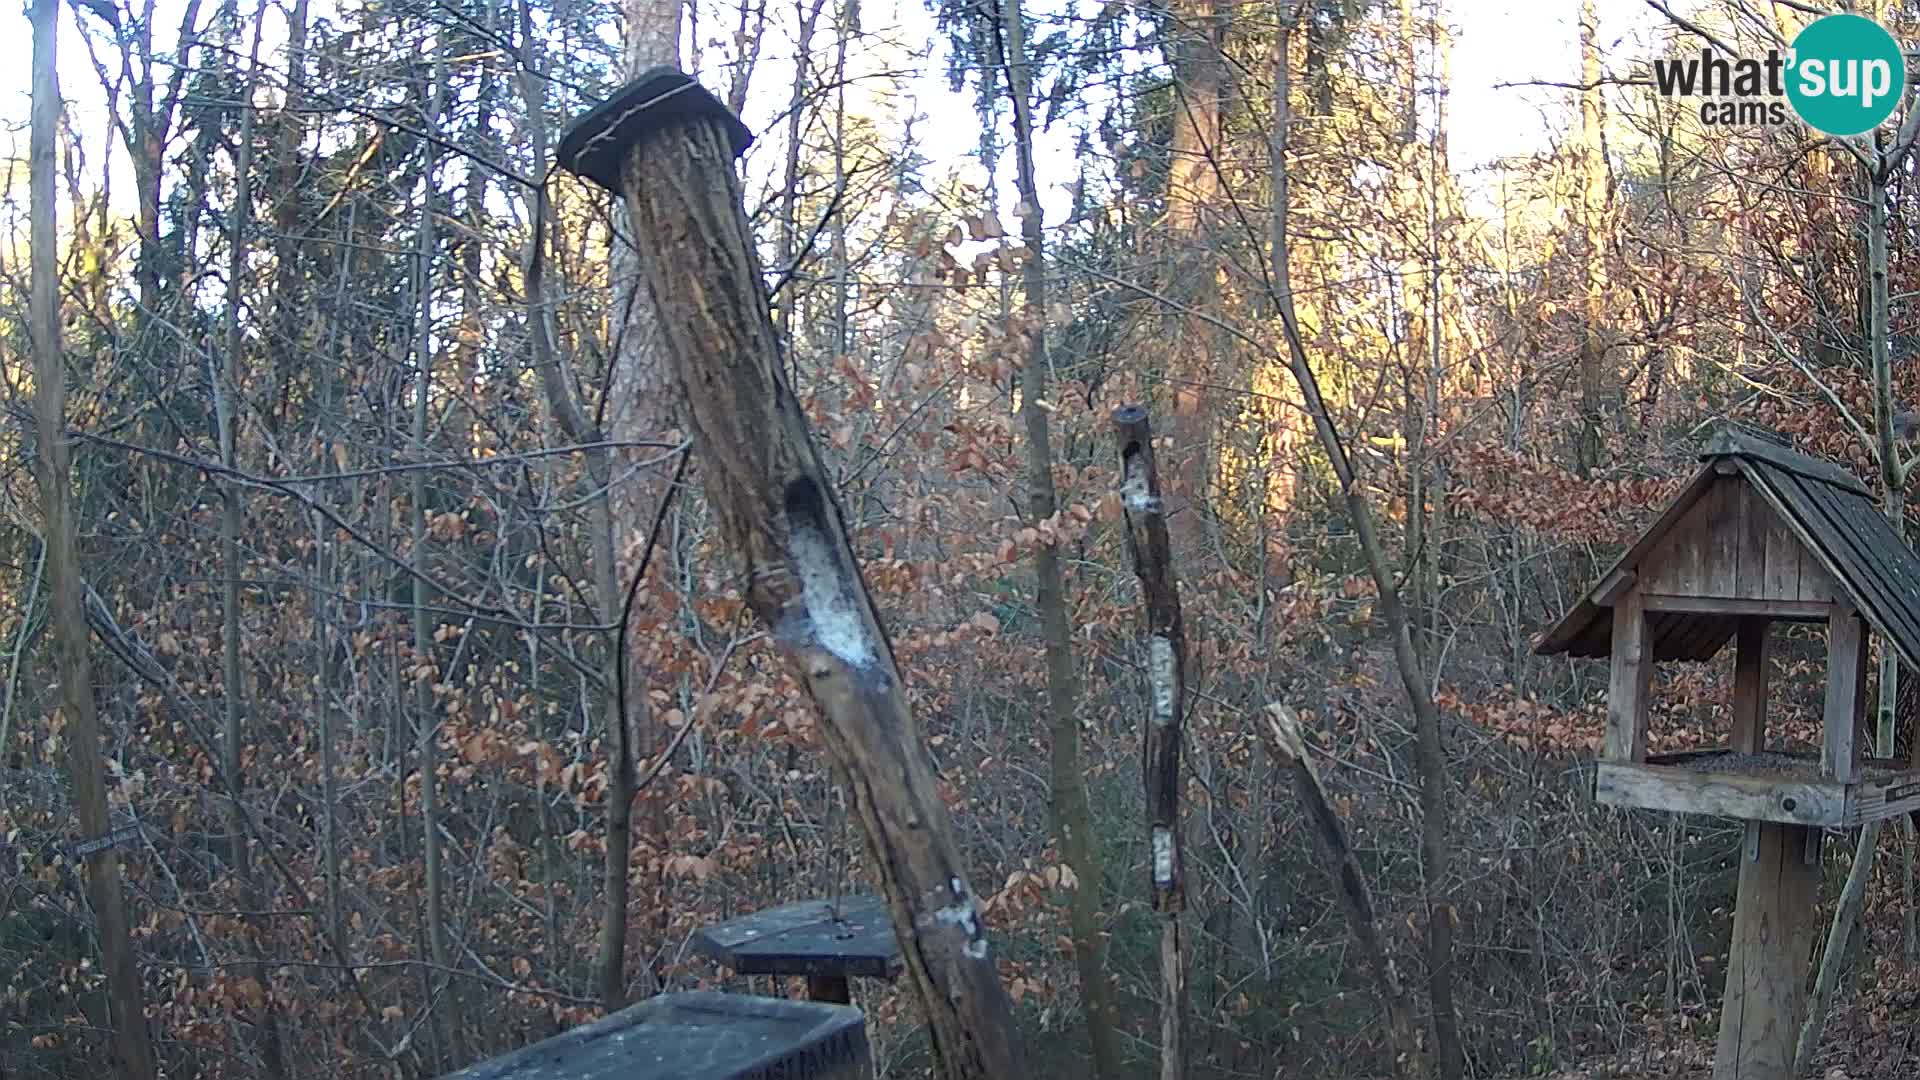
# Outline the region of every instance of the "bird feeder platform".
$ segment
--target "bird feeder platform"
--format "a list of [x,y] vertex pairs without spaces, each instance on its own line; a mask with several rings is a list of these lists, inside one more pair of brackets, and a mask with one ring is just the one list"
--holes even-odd
[[851,895],[832,900],[803,901],[754,913],[703,929],[693,936],[695,948],[741,975],[807,976],[810,999],[844,1004],[850,1001],[849,977],[857,976],[891,980],[904,971],[898,941],[885,904],[875,895]]
[[1920,773],[1894,761],[1868,758],[1857,761],[1852,781],[1843,783],[1826,776],[1819,756],[1776,752],[1744,753],[1726,748],[1651,755],[1643,762],[1596,762],[1595,793],[1597,801],[1609,805],[1827,828],[1852,827],[1920,810]]
[[[1716,435],[1701,455],[1704,465],[1656,521],[1536,645],[1538,654],[1606,658],[1611,666],[1604,750],[1593,772],[1595,800],[1608,805],[1743,819],[1747,824],[1713,1080],[1791,1080],[1796,1036],[1805,1017],[1805,979],[1812,952],[1821,872],[1818,844],[1824,828],[1862,825],[1920,808],[1920,768],[1859,754],[1871,634],[1908,666],[1920,669],[1920,560],[1884,515],[1866,484],[1848,472],[1761,435],[1728,429]],[[1652,667],[1661,660],[1709,661],[1730,642],[1736,645],[1732,718],[1723,744],[1654,756],[1647,751]],[[1819,753],[1801,754],[1767,748],[1768,629],[1773,622],[1825,624],[1827,657]]]
[[869,1080],[871,1061],[862,1012],[845,1006],[710,992],[662,994],[602,1019],[447,1076],[444,1080],[834,1080]]

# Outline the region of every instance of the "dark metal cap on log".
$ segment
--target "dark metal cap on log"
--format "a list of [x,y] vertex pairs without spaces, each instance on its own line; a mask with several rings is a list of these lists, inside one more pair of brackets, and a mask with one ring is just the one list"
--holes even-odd
[[726,130],[734,155],[742,154],[754,136],[732,111],[690,76],[672,66],[659,66],[642,73],[622,90],[572,123],[563,134],[555,157],[561,167],[618,194],[621,190],[621,172],[631,148],[647,135],[687,119],[709,118]]

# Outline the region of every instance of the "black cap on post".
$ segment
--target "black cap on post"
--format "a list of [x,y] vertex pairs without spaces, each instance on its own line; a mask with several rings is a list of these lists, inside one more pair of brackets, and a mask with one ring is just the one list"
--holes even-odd
[[642,73],[622,90],[572,123],[563,134],[556,155],[559,166],[618,194],[621,190],[621,173],[628,153],[637,142],[655,131],[687,119],[710,118],[725,130],[735,156],[745,151],[753,135],[732,111],[690,76],[671,66],[659,66]]

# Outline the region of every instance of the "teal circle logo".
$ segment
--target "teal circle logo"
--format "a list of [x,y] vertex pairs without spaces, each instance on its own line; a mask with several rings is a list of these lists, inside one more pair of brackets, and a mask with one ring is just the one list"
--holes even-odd
[[1821,17],[1803,28],[1793,41],[1786,91],[1793,108],[1810,127],[1823,134],[1839,137],[1860,135],[1877,127],[1893,114],[1906,87],[1906,62],[1898,42],[1883,26],[1867,17],[1851,14],[1838,14]]

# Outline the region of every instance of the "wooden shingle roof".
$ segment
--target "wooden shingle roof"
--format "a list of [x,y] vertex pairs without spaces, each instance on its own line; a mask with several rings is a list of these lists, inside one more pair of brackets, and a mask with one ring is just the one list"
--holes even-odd
[[[1611,653],[1612,602],[1666,537],[1724,475],[1734,470],[1779,518],[1855,609],[1897,650],[1908,665],[1920,668],[1920,558],[1897,534],[1864,482],[1839,467],[1751,435],[1728,429],[1715,436],[1700,456],[1704,465],[1661,516],[1535,646],[1536,654],[1605,657]],[[1705,660],[1715,655],[1735,631],[1736,615],[1675,611],[1648,612],[1655,660]]]

